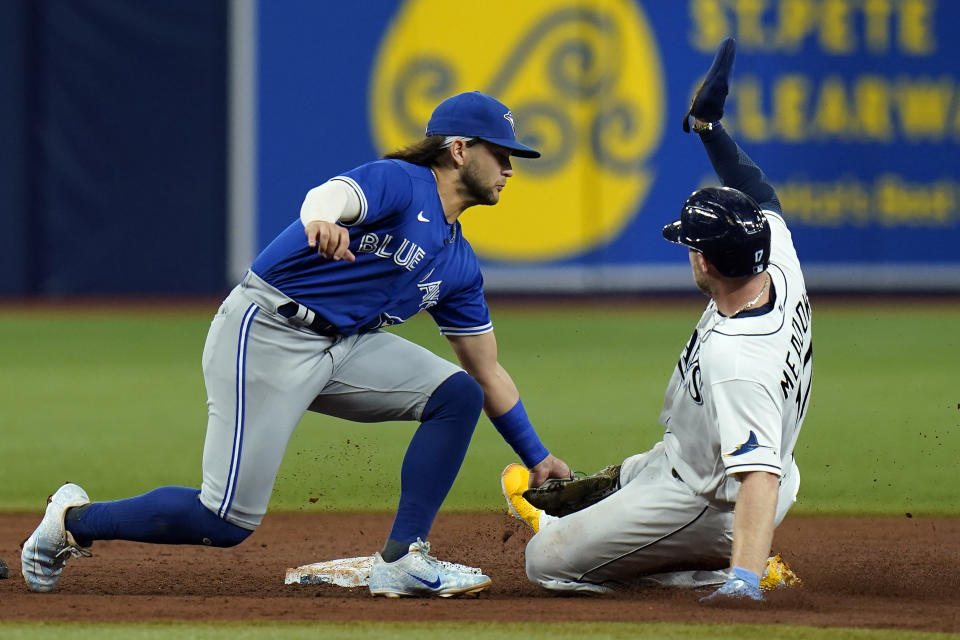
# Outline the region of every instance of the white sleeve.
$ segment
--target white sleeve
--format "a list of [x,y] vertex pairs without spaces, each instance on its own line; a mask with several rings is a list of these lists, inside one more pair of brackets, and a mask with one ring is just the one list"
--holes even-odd
[[719,430],[722,462],[726,475],[750,471],[765,471],[778,475],[782,474],[780,451],[782,415],[777,404],[761,384],[745,380],[731,380],[713,384],[711,389]]
[[358,194],[345,182],[338,180],[332,180],[308,191],[301,207],[300,218],[304,226],[310,222],[319,220],[329,222],[341,221],[347,223],[355,221],[360,216],[361,206]]

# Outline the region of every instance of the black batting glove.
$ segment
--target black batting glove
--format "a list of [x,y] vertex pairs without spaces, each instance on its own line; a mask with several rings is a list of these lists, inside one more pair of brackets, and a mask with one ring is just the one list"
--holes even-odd
[[690,132],[689,116],[703,121],[712,123],[719,121],[723,115],[724,105],[729,89],[729,79],[734,62],[736,42],[731,36],[723,40],[718,49],[712,64],[692,101],[690,108],[684,117],[682,127],[685,132]]

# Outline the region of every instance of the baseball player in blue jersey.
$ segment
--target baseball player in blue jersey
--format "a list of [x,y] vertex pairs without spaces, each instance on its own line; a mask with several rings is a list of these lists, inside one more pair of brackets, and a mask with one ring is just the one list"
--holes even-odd
[[[535,158],[541,154],[516,140],[512,112],[495,98],[473,91],[446,99],[434,110],[422,142],[334,177],[307,193],[299,216],[265,248],[213,318],[202,358],[209,408],[201,488],[162,487],[136,498],[93,504],[79,486],[67,483],[51,497],[43,521],[22,547],[22,572],[30,590],[52,591],[69,556],[86,555],[94,540],[116,539],[169,544],[198,544],[227,547],[240,543],[260,524],[289,438],[307,409],[355,421],[415,420],[420,422],[402,462],[400,503],[387,542],[374,559],[369,579],[371,594],[390,596],[473,594],[491,584],[487,575],[429,556],[428,531],[460,468],[482,408],[530,470],[533,484],[570,475],[569,467],[546,450],[527,417],[516,386],[500,364],[477,257],[462,234],[458,218],[469,206],[496,204],[512,170],[510,155]],[[462,368],[381,328],[402,322],[425,309],[451,344]]]
[[723,187],[700,188],[685,201],[680,218],[662,229],[665,239],[687,246],[694,283],[711,298],[672,372],[660,416],[665,436],[649,451],[635,455],[588,478],[556,483],[554,490],[526,490],[527,471],[519,465],[508,466],[500,480],[511,511],[538,531],[526,548],[526,571],[531,580],[549,589],[600,592],[639,582],[696,587],[718,587],[704,601],[721,602],[729,598],[763,599],[761,588],[788,584],[795,577],[779,557],[769,558],[774,530],[795,500],[800,475],[792,454],[809,404],[812,369],[811,309],[797,255],[773,186],[720,125],[734,54],[734,41],[724,41],[683,123],[686,130],[690,116]]

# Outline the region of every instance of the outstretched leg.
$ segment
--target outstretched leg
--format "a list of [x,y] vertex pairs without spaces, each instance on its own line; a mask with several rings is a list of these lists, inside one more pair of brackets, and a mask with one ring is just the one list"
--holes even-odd
[[66,510],[65,527],[80,546],[90,546],[94,540],[122,540],[166,544],[189,544],[231,548],[246,539],[253,531],[227,522],[202,505],[199,499],[199,490],[185,487],[168,486],[156,489],[140,496],[115,501],[94,503]]
[[50,497],[43,521],[23,544],[21,555],[22,573],[29,588],[36,592],[50,592],[56,586],[67,559],[72,556],[90,555],[86,549],[96,540],[116,539],[167,544],[202,544],[224,547],[234,546],[244,540],[253,531],[225,522],[199,503],[199,490],[182,487],[164,487],[134,498],[109,502],[91,503],[85,491],[76,484],[67,483]]
[[229,547],[240,543],[257,528],[266,510],[273,484],[288,441],[301,416],[328,378],[333,365],[326,351],[333,341],[319,336],[304,337],[290,330],[283,321],[256,306],[240,287],[235,288],[212,321],[202,358],[209,410],[203,461],[203,488],[163,487],[133,498],[93,504],[78,485],[66,484],[52,496],[43,520],[24,545],[21,557],[24,579],[33,591],[50,591],[55,587],[68,557],[85,554],[84,548],[96,540],[116,539],[165,544],[190,544]]

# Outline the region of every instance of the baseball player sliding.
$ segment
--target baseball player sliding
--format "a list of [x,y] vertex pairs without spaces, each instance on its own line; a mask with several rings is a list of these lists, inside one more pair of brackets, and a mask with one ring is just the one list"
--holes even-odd
[[[93,503],[77,484],[64,485],[51,497],[43,521],[22,547],[22,572],[30,590],[52,591],[69,556],[86,555],[94,540],[116,539],[167,544],[197,544],[228,547],[241,543],[261,523],[289,438],[307,409],[359,422],[413,420],[420,422],[402,462],[399,505],[387,542],[374,559],[369,579],[370,593],[389,597],[473,593],[491,584],[488,576],[429,556],[428,531],[460,468],[482,408],[530,470],[535,482],[571,475],[567,465],[547,452],[529,421],[515,384],[500,363],[476,255],[460,232],[459,215],[476,204],[495,205],[512,172],[511,155],[534,158],[541,154],[516,140],[512,113],[498,100],[475,91],[450,97],[435,108],[421,142],[332,178],[307,194],[299,217],[259,255],[241,283],[228,296],[212,321],[202,358],[209,408],[201,488],[165,487],[126,500]],[[401,322],[426,309],[450,342],[462,368],[380,328]]]
[[550,589],[601,592],[642,580],[669,585],[720,586],[703,601],[714,602],[730,598],[762,599],[761,580],[771,585],[793,578],[789,568],[777,559],[768,560],[774,530],[795,500],[800,476],[792,454],[809,404],[812,372],[811,309],[797,256],[774,188],[720,125],[735,48],[733,39],[725,39],[683,122],[688,131],[690,118],[723,185],[696,190],[684,203],[679,219],[663,228],[665,239],[687,246],[694,282],[710,299],[671,375],[660,417],[665,436],[652,449],[585,479],[554,483],[526,492],[528,473],[521,465],[508,466],[501,479],[511,512],[538,530],[526,548],[526,572],[532,581]]

